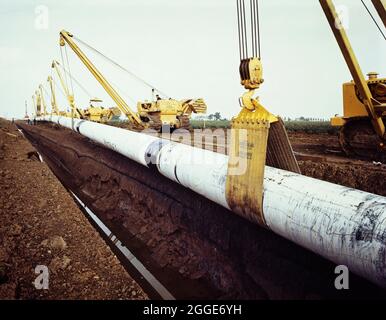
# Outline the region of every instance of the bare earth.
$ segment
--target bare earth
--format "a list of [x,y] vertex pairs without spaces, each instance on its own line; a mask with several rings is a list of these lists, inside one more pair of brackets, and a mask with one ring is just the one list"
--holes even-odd
[[307,176],[345,186],[384,196],[386,196],[386,164],[379,163],[360,159],[348,158],[342,152],[336,135],[322,134],[290,133],[289,137],[298,160],[302,173]]
[[[146,295],[138,285],[128,274],[111,250],[76,205],[68,193],[45,164],[39,161],[34,149],[10,123],[0,119],[0,299],[147,299]],[[34,283],[36,278],[35,269],[39,265],[49,266],[49,290],[36,290]]]

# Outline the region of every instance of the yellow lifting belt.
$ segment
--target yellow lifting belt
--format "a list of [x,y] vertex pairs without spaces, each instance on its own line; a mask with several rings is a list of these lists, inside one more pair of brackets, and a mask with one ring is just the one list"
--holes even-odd
[[244,108],[238,116],[232,120],[232,127],[231,146],[229,154],[228,174],[226,184],[226,196],[228,204],[232,210],[241,216],[253,222],[265,226],[262,204],[264,175],[268,137],[270,121],[261,116],[260,112],[252,112]]
[[226,186],[226,197],[228,204],[232,210],[247,219],[264,227],[265,225],[263,210],[263,189],[265,164],[285,170],[300,173],[300,170],[287,135],[283,121],[266,110],[257,100],[253,98],[254,90],[246,92],[242,98],[243,108],[239,115],[232,120],[231,141],[229,153],[229,159]]

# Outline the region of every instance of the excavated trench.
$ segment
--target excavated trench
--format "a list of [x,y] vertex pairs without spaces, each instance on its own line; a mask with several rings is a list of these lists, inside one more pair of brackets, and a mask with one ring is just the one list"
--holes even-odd
[[278,236],[243,219],[199,195],[167,179],[154,170],[146,168],[72,131],[46,122],[35,126],[18,123],[27,138],[43,156],[44,160],[66,188],[72,191],[119,239],[168,290],[178,299],[254,299],[385,298],[385,291],[354,275],[350,274],[350,290],[336,290],[334,284],[336,276],[334,264]]

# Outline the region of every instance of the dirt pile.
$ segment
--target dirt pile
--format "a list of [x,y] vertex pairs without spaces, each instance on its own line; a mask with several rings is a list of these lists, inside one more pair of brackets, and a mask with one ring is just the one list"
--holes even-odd
[[[0,299],[145,299],[146,295],[122,267],[119,261],[72,200],[68,193],[45,164],[40,162],[37,152],[8,121],[0,119]],[[38,290],[35,286],[35,279],[40,275],[34,271],[37,266],[47,266],[49,273],[48,290]]]
[[386,164],[382,164],[370,161],[346,157],[340,149],[337,135],[323,134],[290,133],[289,136],[295,152],[301,153],[297,157],[303,174],[315,178],[380,195],[386,196]]

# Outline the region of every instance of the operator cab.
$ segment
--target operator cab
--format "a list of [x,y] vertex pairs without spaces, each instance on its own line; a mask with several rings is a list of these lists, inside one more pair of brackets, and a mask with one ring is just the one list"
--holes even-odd
[[92,98],[94,99],[90,99],[90,106],[94,108],[102,108],[103,110],[102,104],[103,102],[104,101],[98,98]]

